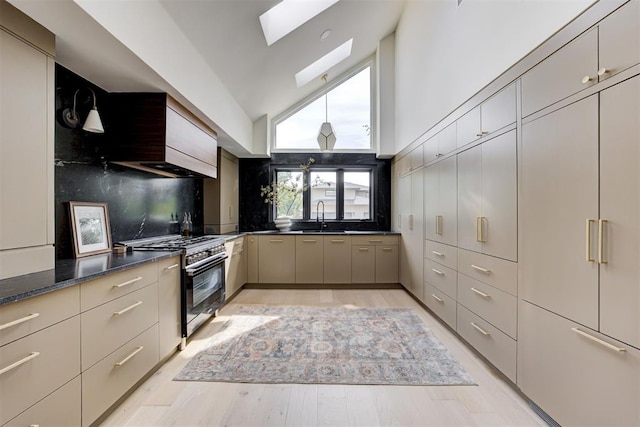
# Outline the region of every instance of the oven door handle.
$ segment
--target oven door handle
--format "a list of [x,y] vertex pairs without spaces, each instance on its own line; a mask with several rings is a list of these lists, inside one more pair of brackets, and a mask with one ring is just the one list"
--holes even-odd
[[225,254],[222,255],[218,254],[197,262],[188,266],[185,270],[186,274],[191,277],[200,273],[210,268],[219,264],[229,257]]

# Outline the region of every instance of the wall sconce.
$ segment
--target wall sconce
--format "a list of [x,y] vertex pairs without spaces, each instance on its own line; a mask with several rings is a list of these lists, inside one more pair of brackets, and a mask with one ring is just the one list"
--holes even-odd
[[[96,106],[96,97],[95,92],[90,88],[86,88],[92,93],[93,105],[83,125],[82,129],[88,132],[97,133],[104,133],[104,129],[98,112]],[[73,109],[66,108],[63,112],[62,117],[65,124],[69,127],[74,129],[78,127],[79,123],[79,116],[76,110],[77,93],[82,89],[78,89],[74,94],[73,103]]]

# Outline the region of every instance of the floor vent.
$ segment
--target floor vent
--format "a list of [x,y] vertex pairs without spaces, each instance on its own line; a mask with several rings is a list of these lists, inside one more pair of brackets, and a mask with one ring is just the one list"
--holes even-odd
[[534,403],[535,402],[529,401],[529,405],[536,414],[541,417],[541,418],[545,423],[551,427],[562,427],[556,421],[547,414],[544,410]]

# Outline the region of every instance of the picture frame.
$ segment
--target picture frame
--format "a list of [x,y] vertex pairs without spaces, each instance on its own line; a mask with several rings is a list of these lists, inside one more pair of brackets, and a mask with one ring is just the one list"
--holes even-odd
[[107,203],[96,203],[69,201],[69,207],[72,235],[74,247],[74,256],[77,258],[104,253],[111,252],[111,239],[110,224]]

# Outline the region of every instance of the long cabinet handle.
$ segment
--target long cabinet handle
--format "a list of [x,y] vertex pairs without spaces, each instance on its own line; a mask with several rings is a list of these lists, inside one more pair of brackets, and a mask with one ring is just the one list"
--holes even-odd
[[436,215],[435,218],[435,233],[438,235],[442,235],[443,233],[443,229],[442,224],[443,216],[439,215]]
[[606,347],[617,352],[625,352],[626,348],[618,347],[600,339],[589,334],[583,331],[576,327],[572,327],[571,330],[580,335]]
[[443,300],[436,295],[434,294],[430,295],[437,301],[439,302],[443,302]]
[[485,298],[490,298],[490,295],[483,292],[479,290],[472,287],[471,286],[470,290],[479,295]]
[[490,336],[491,334],[483,329],[475,323],[474,322],[470,322],[471,326],[473,327],[484,335],[486,336]]
[[483,267],[472,264],[471,267],[475,269],[486,274],[492,273],[490,272],[492,271]]
[[598,262],[601,264],[607,264],[608,262],[604,256],[604,238],[605,226],[609,221],[605,219],[599,219],[598,234]]
[[371,239],[367,241],[370,243],[381,243],[384,241],[381,239]]
[[165,270],[172,270],[180,266],[179,265],[177,262],[176,264],[170,265],[172,266],[165,267]]
[[477,216],[476,219],[476,241],[482,243],[486,243],[486,238],[484,234],[484,223],[486,219],[485,217],[481,216]]
[[125,282],[113,286],[113,288],[121,288],[130,285],[139,281],[143,279],[142,278],[141,276],[138,277]]
[[366,252],[370,251],[369,250],[369,248],[365,247],[361,247],[360,246],[359,251]]
[[343,243],[346,241],[342,239],[333,239],[332,238],[331,243]]
[[317,240],[313,239],[303,239],[303,243],[316,243]]
[[587,262],[591,262],[595,261],[593,257],[591,255],[591,227],[593,222],[594,224],[595,220],[593,219],[586,219],[586,239],[585,243],[586,259]]
[[138,301],[130,306],[123,309],[119,311],[115,312],[113,312],[113,316],[118,316],[123,314],[143,304],[143,301]]
[[120,367],[127,363],[128,361],[141,351],[142,351],[144,347],[143,346],[139,346],[130,354],[119,362],[115,363],[114,366],[115,367]]
[[272,243],[281,243],[284,241],[281,239],[270,239],[269,242]]
[[29,355],[18,361],[13,363],[14,364],[9,365],[4,368],[0,369],[0,375],[1,375],[16,368],[21,365],[39,356],[41,354],[38,352],[31,352]]
[[0,325],[0,330],[3,330],[8,328],[22,323],[31,320],[40,316],[40,313],[31,313],[28,315],[23,317],[7,323]]
[[444,276],[444,273],[441,271],[434,268],[432,268],[432,271],[437,274],[441,276]]
[[381,249],[385,252],[392,252],[393,250],[393,248],[389,247],[385,247]]
[[432,251],[433,254],[440,257],[444,257],[446,255],[442,253],[437,251]]

